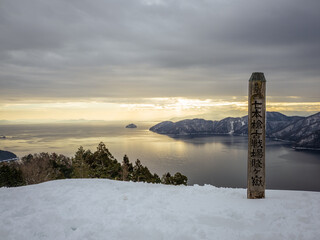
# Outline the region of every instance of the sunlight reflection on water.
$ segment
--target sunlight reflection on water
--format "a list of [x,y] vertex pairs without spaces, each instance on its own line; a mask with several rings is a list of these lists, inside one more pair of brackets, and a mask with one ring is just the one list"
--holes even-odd
[[[125,129],[125,125],[115,124],[111,125],[105,124],[50,124],[28,125],[0,125],[0,134],[8,137],[0,140],[0,149],[10,151],[21,157],[29,153],[54,152],[63,154],[72,157],[80,146],[95,151],[99,142],[103,141],[116,159],[121,162],[124,154],[128,155],[131,162],[139,159],[152,171],[161,175],[167,171],[173,173],[179,171],[189,177],[189,184],[210,184],[221,187],[246,187],[247,147],[247,138],[239,136],[218,136],[191,138],[173,138],[148,131],[152,124],[141,124],[135,129]],[[292,189],[320,191],[320,152],[296,151],[279,142],[267,141],[266,154],[267,189]]]

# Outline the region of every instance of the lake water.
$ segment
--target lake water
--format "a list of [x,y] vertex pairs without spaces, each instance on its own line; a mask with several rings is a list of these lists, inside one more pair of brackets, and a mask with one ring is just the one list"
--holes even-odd
[[[211,184],[218,187],[235,187],[246,188],[247,148],[247,137],[237,136],[216,136],[192,138],[184,138],[174,139],[167,136],[154,133],[147,130],[155,123],[140,123],[136,129],[125,129],[125,124],[88,123],[64,124],[10,125],[0,125],[0,135],[6,135],[7,139],[0,139],[0,149],[10,151],[21,157],[29,153],[48,152],[60,153],[72,157],[80,145],[95,152],[98,142],[103,142],[120,163],[125,153],[133,163],[137,158],[153,172],[161,175],[167,171],[174,173],[178,171],[189,177],[188,184]],[[266,169],[267,189],[303,190],[320,191],[320,151],[295,151],[284,143],[267,140],[266,149]]]

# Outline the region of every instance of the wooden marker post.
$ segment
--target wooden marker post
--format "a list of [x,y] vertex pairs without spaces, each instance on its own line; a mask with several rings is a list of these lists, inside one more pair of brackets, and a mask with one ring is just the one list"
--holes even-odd
[[248,161],[247,184],[247,199],[265,198],[265,189],[266,185],[265,178],[265,150],[266,112],[266,80],[263,72],[254,72],[249,80],[248,112]]

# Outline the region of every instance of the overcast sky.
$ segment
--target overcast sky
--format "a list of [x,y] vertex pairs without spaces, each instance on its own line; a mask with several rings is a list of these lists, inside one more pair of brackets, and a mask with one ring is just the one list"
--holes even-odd
[[271,102],[320,102],[320,0],[271,0],[267,1],[247,0],[74,0],[0,0],[0,98],[3,103],[28,101],[39,104],[45,102],[84,102],[93,100],[113,104],[140,104],[144,99],[167,98],[204,99],[231,101],[243,101],[247,93],[247,86],[251,73],[257,71],[264,71],[267,81],[267,92]]

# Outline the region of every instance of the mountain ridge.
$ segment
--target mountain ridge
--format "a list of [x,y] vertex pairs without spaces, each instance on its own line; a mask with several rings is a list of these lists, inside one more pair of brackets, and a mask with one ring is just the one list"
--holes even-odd
[[[287,116],[278,112],[267,112],[266,117],[266,137],[274,139],[292,142],[292,147],[303,149],[315,149],[320,150],[320,112],[307,117],[295,116]],[[248,116],[244,116],[242,117],[228,117],[219,121],[215,121],[196,118],[194,119],[187,119],[176,122],[169,121],[165,121],[155,125],[148,130],[160,134],[168,135],[172,137],[192,136],[211,135],[247,135],[248,129]]]

